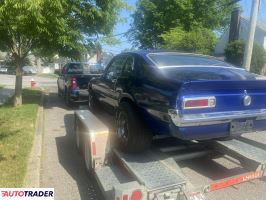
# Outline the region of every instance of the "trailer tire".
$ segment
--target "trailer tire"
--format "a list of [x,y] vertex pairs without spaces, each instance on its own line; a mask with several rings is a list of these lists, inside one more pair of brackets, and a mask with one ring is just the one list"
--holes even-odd
[[121,150],[126,152],[133,153],[139,153],[144,151],[150,147],[152,139],[152,135],[148,128],[142,123],[137,114],[137,112],[131,104],[127,102],[122,102],[119,106],[116,117],[116,134],[118,146]]
[[[91,151],[89,142],[85,142],[84,147],[84,160],[86,169],[89,174],[91,174],[92,170],[91,161]],[[87,141],[86,139],[85,141]]]
[[76,146],[79,153],[83,153],[82,143],[81,141],[81,137],[79,131],[79,126],[77,124],[77,120],[75,116],[75,118],[74,128],[75,132]]

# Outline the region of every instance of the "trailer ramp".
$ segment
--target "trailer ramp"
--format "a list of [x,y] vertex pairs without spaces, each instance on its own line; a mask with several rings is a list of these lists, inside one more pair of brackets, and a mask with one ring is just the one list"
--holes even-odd
[[183,177],[181,170],[178,165],[172,166],[151,151],[147,151],[141,154],[128,154],[115,150],[114,152],[116,156],[119,161],[123,166],[130,174],[133,177],[142,185],[146,188],[148,195],[148,199],[167,199],[166,196],[168,195],[170,200],[172,197],[171,192],[175,195],[175,199],[181,200],[183,199],[187,199],[185,192],[186,188],[187,182]]
[[[245,165],[245,166],[253,170],[264,170],[266,165],[266,150],[260,148],[252,145],[240,140],[236,139],[231,139],[233,140],[221,141],[214,141],[211,145],[215,150],[233,157],[237,159],[241,162],[247,165]],[[246,164],[249,163],[249,166]]]

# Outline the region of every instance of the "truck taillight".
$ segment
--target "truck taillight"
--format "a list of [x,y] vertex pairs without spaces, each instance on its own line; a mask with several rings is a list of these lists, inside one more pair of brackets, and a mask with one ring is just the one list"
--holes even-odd
[[212,108],[216,106],[216,98],[214,97],[199,97],[195,98],[184,98],[183,103],[183,109],[188,109],[205,108]]
[[75,77],[71,77],[70,79],[71,83],[71,88],[72,90],[76,89],[77,86],[76,79]]

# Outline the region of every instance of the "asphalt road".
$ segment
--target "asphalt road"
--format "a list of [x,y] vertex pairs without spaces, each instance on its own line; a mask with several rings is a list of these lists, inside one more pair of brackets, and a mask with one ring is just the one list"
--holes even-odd
[[[47,78],[43,77],[35,76],[23,76],[23,86],[24,88],[29,87],[31,87],[31,79],[33,78],[36,82],[36,87],[38,87],[47,88],[56,86],[56,79]],[[15,75],[12,75],[0,74],[0,84],[5,86],[7,88],[14,89],[15,87]]]
[[[92,199],[90,200],[102,199],[98,187],[93,178],[88,175],[85,169],[83,159],[76,149],[75,144],[75,139],[73,131],[73,116],[74,110],[66,108],[63,101],[57,95],[56,80],[54,79],[35,77],[38,85],[47,89],[48,93],[45,98],[44,113],[44,129],[41,171],[41,187],[50,187],[55,188],[55,200],[64,200]],[[205,185],[219,179],[242,173],[244,171],[238,161],[223,157],[215,159],[196,159],[179,163],[183,171],[193,185]],[[207,194],[207,200],[266,200],[266,178],[259,180],[255,180]],[[266,132],[246,134],[244,138],[245,141],[266,150]],[[0,75],[1,84],[13,86],[14,82],[14,77],[4,75]],[[113,130],[113,122],[108,114],[102,114],[103,121]],[[29,85],[30,77],[24,77],[24,87]]]

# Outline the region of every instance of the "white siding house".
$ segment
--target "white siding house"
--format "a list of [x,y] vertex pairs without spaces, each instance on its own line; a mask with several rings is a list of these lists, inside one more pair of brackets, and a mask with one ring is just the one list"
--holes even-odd
[[[258,21],[257,24],[254,41],[258,44],[263,46],[266,51],[266,22]],[[229,26],[228,28],[220,38],[215,48],[215,54],[217,55],[221,55],[224,53],[224,49],[229,39]],[[242,40],[246,41],[248,37],[249,21],[249,19],[245,17],[241,17],[240,19],[239,38],[241,40]]]

